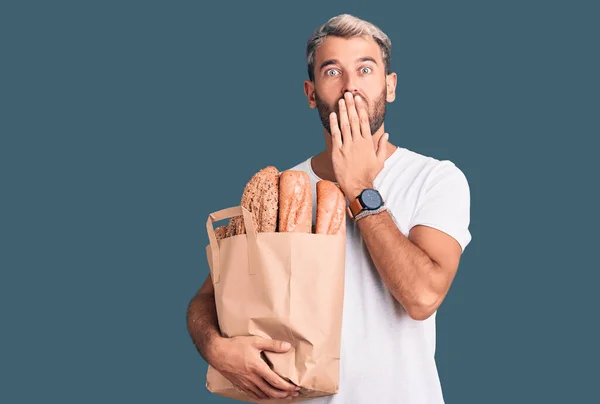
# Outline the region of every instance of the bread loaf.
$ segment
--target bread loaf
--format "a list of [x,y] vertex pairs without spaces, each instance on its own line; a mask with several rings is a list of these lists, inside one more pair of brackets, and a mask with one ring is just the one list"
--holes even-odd
[[[277,225],[279,192],[278,194],[279,171],[273,166],[267,166],[252,176],[250,180],[246,185],[243,192],[241,200],[241,205],[252,213],[253,222],[257,232],[275,232]],[[246,230],[242,216],[237,216],[230,220],[226,234],[226,237],[242,234],[245,234]]]
[[279,209],[278,232],[300,232],[311,233],[312,227],[312,187],[308,174],[302,171],[288,170],[280,173],[279,184]]
[[346,228],[346,200],[342,191],[333,182],[326,180],[321,180],[316,184],[317,202],[316,225],[315,234],[327,234],[332,235],[345,234]]
[[[288,170],[281,173],[273,166],[267,166],[255,174],[245,186],[241,200],[241,206],[251,212],[254,225],[258,232],[297,232],[336,235],[345,234],[346,228],[346,200],[344,194],[334,182],[326,180],[319,180],[316,185],[316,226],[312,222],[313,201],[311,180],[307,173],[302,171]],[[216,239],[220,239],[246,233],[242,215],[231,219],[228,225],[218,227],[215,231]]]
[[216,228],[214,232],[217,240],[225,238],[227,235],[227,233],[228,225],[224,225]]
[[[242,216],[239,216],[231,218],[229,223],[227,226],[225,233],[225,237],[230,237],[236,235],[236,231],[240,228],[239,224],[242,220]],[[243,233],[238,233],[241,234]]]

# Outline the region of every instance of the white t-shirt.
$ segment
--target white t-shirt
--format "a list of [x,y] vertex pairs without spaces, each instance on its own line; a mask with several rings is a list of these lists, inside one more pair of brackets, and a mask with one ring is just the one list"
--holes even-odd
[[[387,289],[371,260],[357,224],[347,216],[347,239],[345,285],[342,327],[339,392],[335,395],[304,401],[311,404],[440,404],[444,401],[434,356],[436,344],[435,314],[423,321],[412,320]],[[455,238],[464,250],[472,238],[468,229],[470,218],[470,191],[465,175],[449,160],[442,161],[399,147],[385,162],[383,169],[374,181],[374,186],[382,195],[394,220],[405,237],[412,227],[420,224],[436,228]],[[290,169],[308,172],[313,188],[313,225],[316,218],[316,184],[320,179],[311,169],[311,157]]]

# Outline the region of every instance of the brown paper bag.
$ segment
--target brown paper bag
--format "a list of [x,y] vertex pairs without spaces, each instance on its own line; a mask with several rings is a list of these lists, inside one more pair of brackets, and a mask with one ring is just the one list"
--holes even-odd
[[[292,348],[284,353],[263,352],[267,362],[275,372],[301,388],[299,396],[291,400],[281,400],[287,403],[337,393],[339,386],[339,367],[345,267],[345,234],[335,236],[331,235],[285,232],[256,232],[250,211],[241,206],[236,206],[210,214],[207,223],[209,242],[206,252],[214,287],[219,326],[224,337],[245,336],[257,336],[291,342]],[[206,383],[208,390],[221,396],[252,402],[252,398],[234,388],[232,384],[215,369],[209,366]],[[235,216],[243,216],[247,233],[217,240],[212,223]],[[262,400],[271,404],[280,400]]]

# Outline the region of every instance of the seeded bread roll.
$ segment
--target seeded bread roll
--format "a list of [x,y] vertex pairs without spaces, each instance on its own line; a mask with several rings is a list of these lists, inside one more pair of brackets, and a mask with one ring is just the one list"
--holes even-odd
[[241,215],[230,219],[230,221],[226,228],[225,235],[225,237],[230,237],[236,235],[236,229],[238,228],[238,224],[242,219]]
[[316,184],[317,202],[317,208],[315,233],[332,235],[345,234],[346,228],[346,200],[344,195],[337,185],[331,181],[321,180]]
[[[278,205],[278,195],[279,171],[273,166],[267,166],[255,174],[245,186],[241,201],[241,205],[252,213],[253,222],[257,232],[275,232],[277,227]],[[242,216],[231,218],[226,234],[230,236],[241,234],[245,234],[246,231]]]
[[227,237],[227,233],[228,225],[222,225],[224,226],[220,226],[215,229],[215,235],[217,240],[222,239]]
[[279,190],[279,213],[278,232],[300,232],[311,233],[312,227],[312,191],[310,179],[307,173],[302,171],[288,170],[280,173]]

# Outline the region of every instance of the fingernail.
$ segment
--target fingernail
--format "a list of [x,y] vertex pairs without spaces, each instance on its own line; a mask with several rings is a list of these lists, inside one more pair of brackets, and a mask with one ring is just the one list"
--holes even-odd
[[291,344],[288,342],[283,342],[282,344],[282,348],[284,349],[288,349],[291,348]]

